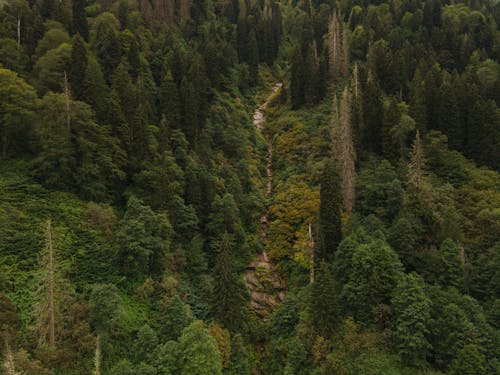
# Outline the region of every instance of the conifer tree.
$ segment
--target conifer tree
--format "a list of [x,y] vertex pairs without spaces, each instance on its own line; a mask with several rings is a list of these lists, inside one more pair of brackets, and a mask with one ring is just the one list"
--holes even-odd
[[85,0],[72,0],[72,30],[74,34],[79,34],[86,40],[88,40],[89,33],[86,12],[85,10],[86,2]]
[[437,109],[437,121],[436,128],[448,136],[448,143],[449,147],[458,150],[462,149],[464,142],[465,129],[460,117],[458,102],[455,94],[455,90],[447,78],[440,88],[439,97],[439,103]]
[[168,64],[164,64],[159,91],[160,101],[160,112],[165,115],[167,120],[171,127],[176,128],[181,127],[181,108],[179,92]]
[[233,331],[239,329],[243,322],[243,315],[245,307],[245,292],[244,287],[236,272],[234,250],[234,238],[225,230],[220,237],[217,244],[218,252],[214,269],[214,287],[212,307],[212,311],[215,317],[227,328]]
[[308,105],[312,105],[317,103],[319,97],[318,93],[318,89],[319,85],[318,78],[319,62],[317,54],[317,50],[315,40],[309,46],[304,63],[307,68],[304,71],[304,102]]
[[304,100],[304,88],[305,84],[304,79],[304,70],[305,68],[302,55],[300,48],[296,48],[293,55],[291,65],[291,79],[290,88],[291,100],[292,108],[297,109],[303,104]]
[[318,266],[322,260],[328,262],[332,261],[335,252],[341,240],[341,225],[340,212],[342,201],[340,190],[340,178],[333,162],[327,161],[321,178],[320,197],[319,220],[319,231],[320,235],[318,243],[319,247],[315,254],[315,260]]
[[372,72],[369,70],[366,86],[363,93],[364,95],[363,107],[364,111],[364,121],[365,127],[363,143],[364,148],[376,153],[380,153],[382,148],[381,134],[383,113],[383,106],[381,96],[381,91]]
[[416,128],[419,130],[421,134],[425,134],[427,127],[427,114],[425,89],[424,80],[419,66],[415,71],[410,90],[410,100],[409,115],[415,120],[416,124]]
[[82,38],[79,33],[73,37],[72,44],[70,66],[69,73],[69,81],[71,85],[71,89],[73,96],[74,100],[82,100],[85,90],[85,77],[88,63],[87,58],[87,52]]
[[332,271],[327,263],[323,259],[320,263],[315,276],[315,281],[311,286],[310,306],[312,322],[314,326],[319,334],[329,336],[333,334],[339,313],[338,298],[338,293]]

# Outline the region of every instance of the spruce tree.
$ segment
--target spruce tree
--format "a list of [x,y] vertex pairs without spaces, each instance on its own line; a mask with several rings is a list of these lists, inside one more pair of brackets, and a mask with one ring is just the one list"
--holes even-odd
[[234,240],[228,232],[224,231],[219,237],[217,243],[217,248],[218,252],[213,273],[215,286],[214,287],[212,305],[212,311],[215,317],[227,328],[233,331],[238,330],[242,326],[246,301],[245,296],[245,289],[236,272],[234,248],[235,244]]
[[87,51],[83,40],[79,33],[73,37],[71,55],[69,74],[69,81],[71,85],[71,90],[73,99],[78,100],[82,100],[85,92],[85,77],[88,63],[87,58]]
[[341,240],[341,226],[340,211],[342,203],[340,188],[340,178],[333,162],[327,161],[321,178],[319,220],[319,229],[320,235],[319,248],[315,255],[316,264],[319,265],[321,261],[331,262],[335,252]]

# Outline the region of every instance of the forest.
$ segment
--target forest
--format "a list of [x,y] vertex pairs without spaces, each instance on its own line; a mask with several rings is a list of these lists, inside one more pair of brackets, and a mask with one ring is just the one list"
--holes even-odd
[[491,375],[500,374],[500,4],[493,0],[0,0],[0,374],[10,375]]

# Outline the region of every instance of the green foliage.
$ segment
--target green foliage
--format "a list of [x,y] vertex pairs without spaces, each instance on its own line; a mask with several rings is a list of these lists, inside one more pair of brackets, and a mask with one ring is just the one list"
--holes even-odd
[[394,315],[394,334],[397,348],[401,357],[405,363],[417,367],[425,367],[426,363],[426,359],[430,346],[426,338],[428,331],[430,316],[430,301],[425,292],[425,285],[422,278],[415,273],[411,273],[402,277],[393,293],[391,304]]
[[343,287],[341,294],[341,305],[345,314],[354,316],[357,319],[364,321],[370,320],[375,315],[375,309],[380,308],[384,305],[389,305],[391,295],[402,275],[402,266],[395,252],[385,243],[381,240],[370,239],[365,243],[360,243],[356,248],[352,254],[350,265],[347,272],[348,276],[348,281]]
[[332,334],[335,330],[339,315],[338,288],[333,277],[332,271],[326,262],[322,261],[319,266],[316,273],[314,282],[311,286],[310,305],[312,323],[319,334],[327,336]]
[[26,136],[30,133],[34,112],[36,108],[36,95],[34,89],[14,72],[7,69],[0,68],[0,96],[2,99],[0,103],[1,125],[0,130],[0,134],[2,145],[2,158],[6,158],[11,148],[17,147],[27,141]]
[[218,352],[217,345],[215,340],[204,326],[203,322],[199,321],[195,321],[189,327],[185,328],[179,340],[179,345],[178,349],[180,354],[179,359],[180,375],[213,375],[222,374],[221,360]]
[[141,201],[133,196],[128,199],[127,209],[123,218],[119,221],[116,233],[116,241],[118,248],[120,266],[123,274],[131,278],[140,277],[151,272],[158,272],[164,267],[165,258],[169,250],[172,233],[172,229],[168,218],[165,213],[154,213],[149,206],[143,205]]
[[124,313],[122,309],[122,299],[116,286],[112,284],[97,284],[92,287],[92,289],[89,301],[89,315],[90,321],[95,331],[100,335],[109,336],[118,333],[123,326]]
[[216,241],[217,256],[213,274],[214,280],[214,287],[212,305],[212,311],[215,317],[226,327],[231,330],[237,330],[242,326],[244,315],[246,308],[246,302],[245,287],[241,282],[236,272],[235,265],[235,256],[234,249],[235,243],[232,236],[226,230]]
[[319,262],[322,260],[331,261],[341,239],[341,228],[340,211],[341,207],[340,182],[340,178],[332,162],[327,162],[321,180],[319,217],[320,227],[320,238],[319,249],[316,253],[315,261]]

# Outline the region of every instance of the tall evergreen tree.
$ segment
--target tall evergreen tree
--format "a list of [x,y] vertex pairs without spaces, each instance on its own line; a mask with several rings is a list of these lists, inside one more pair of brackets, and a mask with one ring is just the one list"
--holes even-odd
[[245,308],[245,289],[236,272],[235,263],[234,244],[234,238],[225,230],[219,237],[217,244],[218,252],[214,269],[214,288],[212,306],[212,311],[215,317],[227,328],[233,331],[238,329],[242,326]]
[[74,34],[79,34],[86,40],[88,40],[89,34],[88,24],[87,19],[85,7],[86,7],[86,0],[72,0],[72,30]]
[[332,272],[328,264],[324,260],[321,261],[315,274],[315,278],[314,282],[311,286],[310,305],[312,323],[320,335],[330,336],[335,332],[335,328],[339,314],[338,297],[338,292]]
[[340,178],[333,162],[327,161],[321,178],[320,197],[319,220],[319,229],[320,235],[319,248],[315,255],[316,264],[319,265],[321,261],[331,262],[335,252],[341,240],[341,226],[340,211],[342,203],[340,188]]
[[82,100],[85,92],[85,77],[87,69],[88,64],[87,57],[87,51],[83,40],[79,33],[73,37],[72,45],[70,65],[69,74],[69,81],[71,85],[71,89],[72,95],[75,100]]
[[365,129],[363,143],[364,147],[369,150],[376,153],[380,153],[382,149],[382,142],[381,138],[382,132],[383,106],[381,95],[381,91],[372,72],[369,70],[366,86],[363,93],[364,97],[363,105],[364,113],[364,119]]
[[300,48],[296,48],[293,55],[291,63],[291,79],[290,88],[291,100],[292,108],[296,109],[300,107],[304,102],[304,89],[305,85],[304,78],[304,72],[305,66],[303,60],[302,54]]

